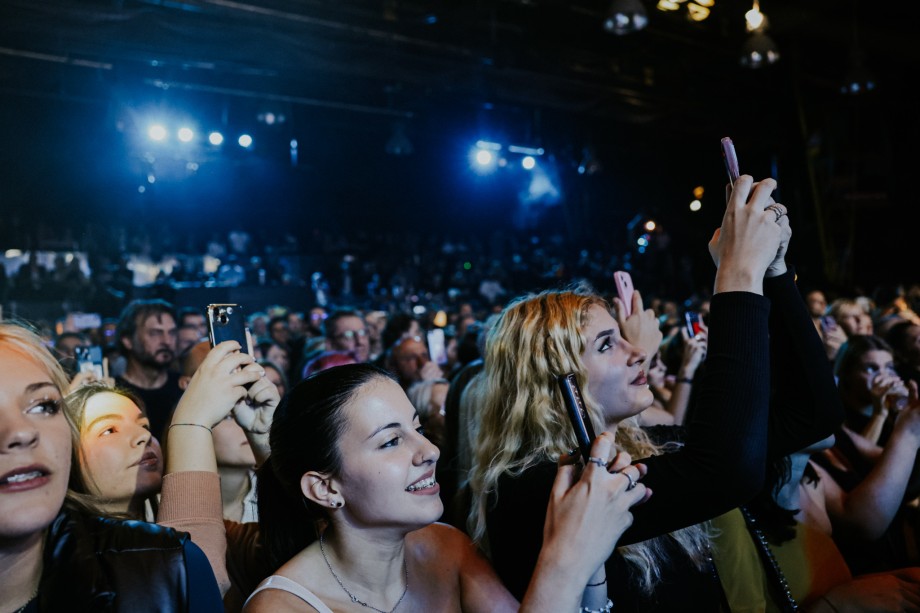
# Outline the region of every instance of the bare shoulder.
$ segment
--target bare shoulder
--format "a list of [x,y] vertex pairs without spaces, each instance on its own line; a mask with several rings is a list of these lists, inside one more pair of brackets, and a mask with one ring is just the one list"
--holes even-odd
[[471,556],[479,556],[478,548],[466,534],[454,527],[441,523],[435,523],[407,535],[407,543],[414,559],[425,562],[438,561],[440,566],[456,566],[461,565]]
[[301,612],[314,610],[312,607],[296,596],[288,592],[277,589],[265,589],[254,595],[243,609],[243,613]]

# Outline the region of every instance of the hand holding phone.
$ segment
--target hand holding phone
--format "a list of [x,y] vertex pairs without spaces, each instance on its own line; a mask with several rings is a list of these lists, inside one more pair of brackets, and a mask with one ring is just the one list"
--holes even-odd
[[108,377],[107,361],[103,356],[102,348],[98,346],[78,346],[73,349],[77,366],[77,371],[81,373],[90,372],[94,374],[97,380],[101,381]]
[[729,179],[732,187],[740,175],[738,160],[732,139],[728,137],[721,138],[722,153]]
[[634,289],[631,277],[629,273],[624,271],[616,271],[614,274],[614,279],[618,296],[623,304],[625,311],[625,316],[630,317],[632,310],[632,302]]
[[596,436],[584,403],[583,397],[574,372],[557,377],[564,398],[567,411],[575,433],[581,455],[582,462],[587,465],[587,460],[591,455],[591,448]]
[[686,330],[691,339],[696,337],[701,331],[701,324],[700,313],[693,311],[689,311],[685,313]]

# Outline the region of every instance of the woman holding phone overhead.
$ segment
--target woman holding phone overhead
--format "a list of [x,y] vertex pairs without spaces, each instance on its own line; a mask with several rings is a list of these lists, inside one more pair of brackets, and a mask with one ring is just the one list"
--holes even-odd
[[[638,307],[628,319],[618,307],[616,320],[604,300],[585,287],[526,296],[508,304],[489,336],[485,359],[486,384],[472,483],[474,498],[470,519],[471,535],[489,549],[496,571],[513,594],[520,595],[530,580],[540,542],[542,515],[556,468],[553,460],[576,443],[554,380],[560,374],[574,372],[595,428],[615,432],[616,444],[648,467],[643,482],[654,492],[646,503],[633,509],[634,520],[605,566],[608,593],[619,611],[668,611],[685,609],[691,601],[697,610],[718,610],[723,604],[722,591],[711,561],[709,535],[703,522],[747,502],[761,488],[767,457],[827,436],[837,423],[816,418],[814,404],[834,391],[829,372],[816,373],[804,362],[810,358],[807,333],[815,334],[783,259],[791,232],[785,215],[778,216],[771,195],[777,184],[770,178],[755,184],[750,176],[741,176],[730,193],[723,222],[709,246],[718,267],[711,306],[707,371],[698,388],[698,406],[685,431],[671,429],[669,440],[653,441],[634,419],[654,401],[644,372],[656,346],[647,330],[658,330],[654,316]],[[786,364],[773,399],[785,403],[781,410],[769,411],[771,367],[783,360]]]
[[447,525],[434,523],[443,512],[435,476],[439,450],[423,436],[415,409],[391,374],[369,364],[350,364],[321,371],[295,386],[276,412],[270,433],[271,459],[259,470],[258,483],[260,529],[269,555],[280,568],[253,593],[244,609],[248,612],[288,610],[297,611],[409,612],[448,611],[611,611],[606,591],[594,576],[603,575],[603,563],[631,519],[628,509],[647,495],[627,454],[615,454],[612,438],[607,432],[596,438],[591,453],[632,475],[613,474],[592,461],[579,477],[572,463],[560,467],[549,497],[542,548],[532,582],[519,606],[466,535]]

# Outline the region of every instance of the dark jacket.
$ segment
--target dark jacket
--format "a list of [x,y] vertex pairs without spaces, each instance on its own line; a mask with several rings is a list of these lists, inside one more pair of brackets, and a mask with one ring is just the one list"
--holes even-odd
[[91,516],[64,508],[49,528],[44,548],[44,566],[37,600],[26,610],[82,612],[189,611],[203,607],[190,607],[190,580],[207,590],[209,579],[219,600],[213,573],[200,573],[200,565],[189,565],[188,547],[192,546],[188,534],[147,522],[119,520]]

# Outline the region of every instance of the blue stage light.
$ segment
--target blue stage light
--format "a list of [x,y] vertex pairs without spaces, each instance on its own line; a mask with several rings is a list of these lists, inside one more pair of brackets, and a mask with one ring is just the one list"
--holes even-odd
[[166,129],[163,125],[159,124],[154,124],[149,127],[148,131],[148,135],[151,140],[157,141],[161,141],[165,140],[167,133]]
[[182,142],[188,143],[193,139],[194,133],[192,129],[188,127],[181,127],[177,133],[178,139]]
[[534,157],[528,155],[523,158],[521,162],[522,166],[525,170],[532,170],[536,165],[536,161]]
[[242,134],[238,140],[239,145],[244,148],[248,148],[252,146],[253,140],[251,136],[247,134]]
[[219,132],[215,131],[210,133],[208,139],[211,144],[215,146],[218,146],[222,144],[224,139],[223,135]]

